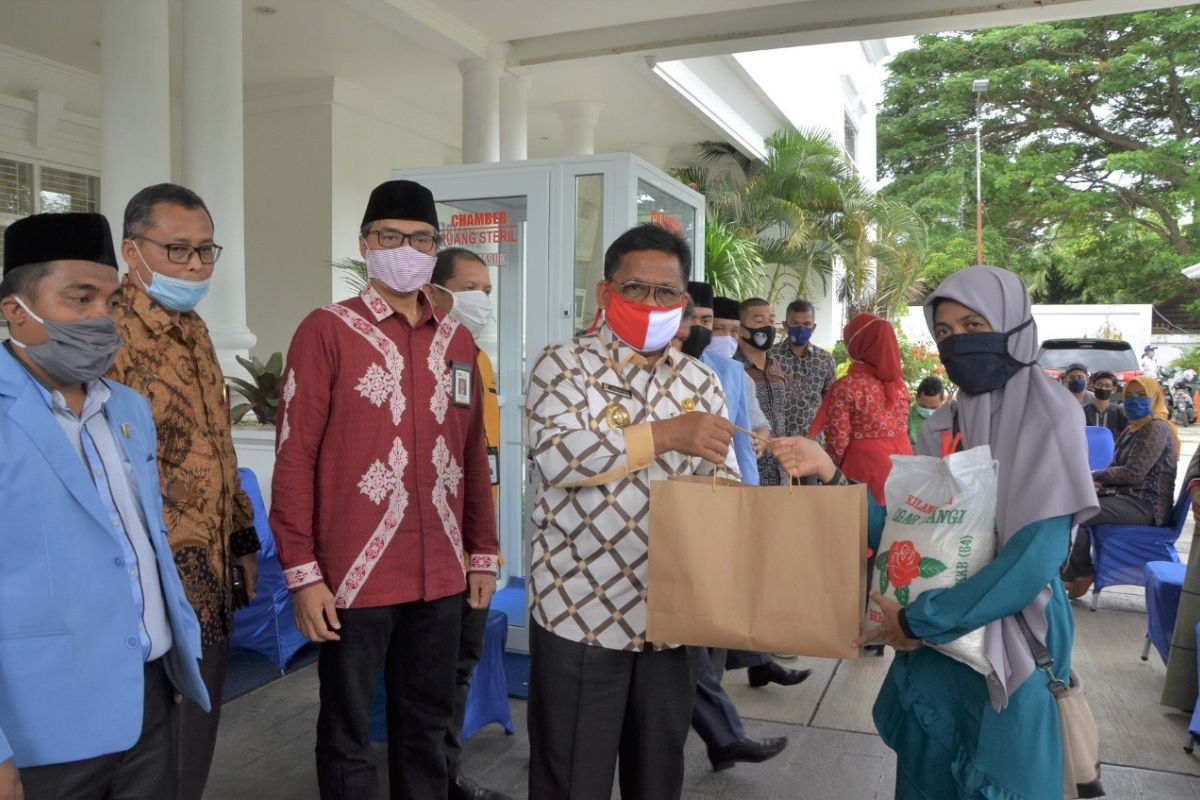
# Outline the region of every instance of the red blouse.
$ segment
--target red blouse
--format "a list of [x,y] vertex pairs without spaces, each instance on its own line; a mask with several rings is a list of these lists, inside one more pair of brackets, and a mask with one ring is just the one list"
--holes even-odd
[[856,440],[902,437],[908,442],[907,421],[911,399],[903,383],[894,389],[895,398],[886,398],[885,384],[865,371],[852,369],[849,374],[834,383],[825,402],[828,418],[825,425],[826,449],[835,464],[841,467],[852,442]]
[[371,607],[442,598],[464,591],[466,570],[496,573],[499,560],[475,347],[471,335],[449,316],[439,322],[423,301],[423,318],[413,327],[369,287],[359,297],[316,310],[303,320],[290,345],[277,418],[277,451],[270,518],[287,586],[294,591],[322,579],[334,593],[337,607]]

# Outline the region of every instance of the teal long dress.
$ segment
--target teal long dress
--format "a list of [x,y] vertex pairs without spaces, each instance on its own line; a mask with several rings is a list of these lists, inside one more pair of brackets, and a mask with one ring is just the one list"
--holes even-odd
[[[884,742],[897,753],[896,800],[953,800],[957,798],[985,798],[989,800],[1057,800],[1062,797],[1062,754],[1057,708],[1044,674],[1036,671],[1010,696],[1007,707],[998,714],[991,705],[983,675],[927,646],[914,651],[897,653],[874,705],[873,718]],[[1055,662],[1054,672],[1062,679],[1069,675],[1074,619],[1058,571],[1068,549],[1071,517],[1064,516],[1031,523],[1015,534],[991,564],[954,588],[925,591],[907,606],[905,617],[914,635],[933,643],[948,642],[995,619],[1013,614],[1028,605],[1047,583],[1053,590],[1046,612],[1048,623],[1047,646]],[[877,547],[887,512],[872,502],[869,536],[873,550]]]

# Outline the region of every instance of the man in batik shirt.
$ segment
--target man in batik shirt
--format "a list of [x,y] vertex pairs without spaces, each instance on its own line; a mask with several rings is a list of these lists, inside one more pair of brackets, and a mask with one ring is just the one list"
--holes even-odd
[[785,413],[784,431],[775,435],[789,437],[807,435],[823,400],[836,378],[836,364],[832,354],[812,343],[811,338],[817,326],[813,303],[799,298],[787,306],[785,320],[786,340],[776,344],[771,352],[780,366],[791,378],[791,386],[796,402],[789,405]]
[[620,751],[621,788],[627,798],[679,798],[683,779],[683,757],[698,672],[697,649],[646,641],[649,486],[654,479],[710,472],[716,463],[737,474],[725,399],[715,373],[707,366],[667,346],[680,327],[691,263],[690,250],[680,237],[655,225],[642,225],[622,234],[608,249],[596,299],[604,320],[594,331],[545,350],[533,366],[526,393],[527,438],[538,479],[529,592],[531,605],[530,796],[543,800],[609,796]]
[[298,626],[311,640],[322,642],[319,664],[320,698],[316,753],[321,797],[375,798],[378,784],[369,737],[369,714],[378,676],[383,672],[388,698],[388,762],[392,798],[446,797],[448,776],[443,741],[453,710],[463,591],[474,608],[486,608],[494,591],[499,558],[475,346],[470,332],[450,314],[439,319],[421,289],[431,278],[439,241],[436,208],[429,190],[410,181],[389,181],[373,190],[361,227],[359,245],[367,266],[369,285],[358,297],[314,311],[301,323],[289,350],[277,422],[277,450],[271,518],[286,582],[293,593]]

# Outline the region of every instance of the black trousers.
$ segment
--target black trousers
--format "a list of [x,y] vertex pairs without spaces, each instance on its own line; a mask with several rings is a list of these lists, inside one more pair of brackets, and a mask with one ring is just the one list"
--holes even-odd
[[609,649],[564,639],[530,622],[531,669],[528,720],[530,751],[529,797],[539,800],[610,800],[614,773],[619,763],[621,796],[627,800],[671,800],[681,796],[684,773],[684,746],[688,732],[698,674],[698,655],[695,648],[683,647],[661,651],[634,652]]
[[179,709],[178,766],[178,800],[201,800],[211,765],[217,738],[222,696],[228,661],[229,639],[217,644],[203,647],[200,671],[211,702],[211,712],[206,712],[191,699],[185,699]]
[[20,769],[20,776],[26,800],[161,800],[174,796],[176,789],[176,739],[177,711],[174,702],[174,689],[167,678],[161,658],[147,664],[144,673],[143,727],[139,739],[130,750],[78,761]]
[[1061,578],[1065,581],[1094,576],[1094,567],[1091,551],[1090,527],[1102,525],[1154,525],[1152,510],[1139,500],[1126,496],[1100,496],[1100,509],[1096,515],[1078,528],[1067,562],[1061,571]]
[[318,664],[320,707],[317,726],[316,762],[320,795],[325,800],[372,800],[377,796],[378,782],[369,735],[369,716],[379,675],[382,669],[387,696],[388,758],[391,798],[406,800],[435,800],[447,797],[447,777],[444,741],[454,702],[455,672],[462,602],[457,594],[437,600],[382,607],[338,610],[340,641],[322,643]]
[[721,682],[726,663],[726,651],[722,649],[698,648],[699,671],[694,708],[692,714],[692,725],[710,751],[732,745],[746,735],[741,719],[732,701],[722,687]]
[[445,738],[445,745],[448,775],[451,780],[457,775],[462,756],[462,744],[459,738],[465,719],[466,705],[473,672],[482,657],[489,609],[473,609],[468,602],[469,592],[465,592],[461,597],[461,628],[456,671],[454,710]]
[[736,650],[726,650],[724,658],[724,670],[733,670],[769,664],[772,660],[770,654],[756,652]]

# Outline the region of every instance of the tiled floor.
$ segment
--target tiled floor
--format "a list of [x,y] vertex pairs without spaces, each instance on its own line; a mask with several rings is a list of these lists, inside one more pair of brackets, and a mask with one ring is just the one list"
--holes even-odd
[[[894,757],[874,733],[869,710],[888,660],[869,657],[850,662],[813,661],[815,675],[800,687],[749,689],[743,673],[729,673],[726,684],[752,736],[789,736],[789,748],[773,761],[712,772],[702,744],[694,734],[688,741],[685,797],[700,800],[802,798],[806,800],[866,800],[892,797]],[[1105,787],[1113,800],[1200,800],[1200,749],[1195,757],[1182,753],[1187,716],[1156,704],[1165,668],[1154,654],[1147,663],[1138,659],[1145,621],[1141,589],[1106,590],[1099,613],[1077,604],[1076,667],[1093,689],[1089,692],[1102,734]],[[209,800],[287,800],[317,797],[313,751],[317,705],[317,672],[311,666],[230,703],[223,712],[222,731],[205,799]],[[524,734],[525,703],[515,700],[511,703],[517,735],[507,737],[495,725],[479,733],[467,746],[465,770],[483,784],[521,799],[527,795],[528,742]],[[1200,427],[1184,431],[1184,465],[1200,441]],[[1190,521],[1178,546],[1185,562],[1192,535]],[[381,777],[387,772],[380,759]]]

